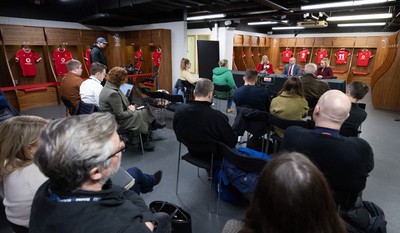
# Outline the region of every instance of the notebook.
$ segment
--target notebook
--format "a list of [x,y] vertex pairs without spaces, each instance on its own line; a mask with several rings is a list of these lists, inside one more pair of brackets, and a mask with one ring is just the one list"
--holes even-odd
[[135,179],[122,167],[120,166],[117,172],[110,178],[113,184],[116,185],[123,187],[126,189],[130,189],[134,184],[135,183]]

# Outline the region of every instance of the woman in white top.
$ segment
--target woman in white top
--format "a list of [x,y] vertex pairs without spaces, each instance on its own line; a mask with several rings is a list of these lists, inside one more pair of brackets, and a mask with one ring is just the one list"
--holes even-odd
[[48,121],[40,117],[32,116],[18,116],[5,121],[0,124],[0,180],[3,184],[4,192],[4,205],[7,218],[10,222],[15,233],[28,232],[30,213],[32,201],[37,190],[47,179],[40,171],[38,167],[31,161],[40,144],[40,135],[46,126]]
[[188,89],[191,89],[185,91],[192,92],[194,89],[194,86],[197,81],[199,81],[199,78],[195,77],[194,78],[190,72],[191,65],[190,60],[186,58],[182,58],[181,61],[180,67],[181,71],[180,77],[177,81],[174,87],[174,94],[178,94],[184,96],[184,90],[185,88],[183,83],[182,82],[182,81],[186,81],[190,83],[193,87]]

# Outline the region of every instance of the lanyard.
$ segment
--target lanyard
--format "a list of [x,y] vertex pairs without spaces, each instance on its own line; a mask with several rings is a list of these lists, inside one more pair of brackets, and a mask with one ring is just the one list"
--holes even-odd
[[63,203],[83,202],[97,202],[101,200],[101,198],[99,197],[80,197],[62,198],[60,197],[56,194],[51,191],[50,188],[48,190],[50,194],[50,199],[53,201]]

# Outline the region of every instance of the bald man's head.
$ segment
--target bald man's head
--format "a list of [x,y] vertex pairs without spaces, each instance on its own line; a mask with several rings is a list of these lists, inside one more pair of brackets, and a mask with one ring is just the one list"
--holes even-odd
[[313,118],[317,126],[319,126],[336,129],[340,129],[342,123],[346,120],[349,115],[349,112],[351,107],[351,103],[349,99],[343,92],[336,90],[331,90],[324,93],[320,98],[314,110]]

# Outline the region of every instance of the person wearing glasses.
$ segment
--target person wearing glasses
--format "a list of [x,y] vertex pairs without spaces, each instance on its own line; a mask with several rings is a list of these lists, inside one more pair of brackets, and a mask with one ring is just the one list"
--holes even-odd
[[125,146],[116,132],[117,124],[113,115],[109,113],[95,113],[87,115],[80,115],[51,121],[41,136],[41,142],[33,161],[49,179],[38,189],[32,204],[31,215],[29,229],[31,233],[70,232],[84,232],[88,233],[111,232],[171,232],[169,215],[162,213],[153,214],[140,196],[134,192],[112,184],[109,179],[119,169],[121,161],[121,153]]

